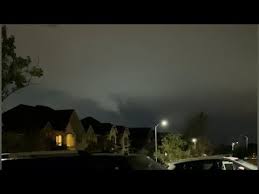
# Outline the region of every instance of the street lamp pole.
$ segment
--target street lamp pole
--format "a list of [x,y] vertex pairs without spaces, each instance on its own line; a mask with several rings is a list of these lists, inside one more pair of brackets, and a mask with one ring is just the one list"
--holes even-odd
[[248,152],[248,139],[249,141],[248,136],[245,136],[244,134],[244,136],[246,140],[246,149]]
[[157,163],[157,127],[161,125],[160,124],[163,126],[166,126],[167,125],[167,121],[166,120],[162,120],[161,122],[155,125],[155,160]]
[[157,128],[159,125],[158,123],[155,127],[155,159],[157,163]]

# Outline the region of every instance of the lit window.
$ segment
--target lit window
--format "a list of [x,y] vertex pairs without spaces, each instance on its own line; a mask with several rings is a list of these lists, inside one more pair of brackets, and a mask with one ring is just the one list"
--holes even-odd
[[58,146],[62,146],[62,136],[61,135],[57,135],[56,138],[56,145]]
[[74,147],[75,145],[75,143],[74,138],[72,134],[67,134],[66,139],[66,143],[67,147]]

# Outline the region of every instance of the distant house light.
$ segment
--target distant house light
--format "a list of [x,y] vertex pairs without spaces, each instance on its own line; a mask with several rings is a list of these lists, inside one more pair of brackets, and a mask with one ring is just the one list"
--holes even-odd
[[57,135],[56,138],[56,145],[58,146],[62,146],[62,136],[61,135]]
[[75,144],[74,138],[72,134],[67,134],[66,139],[67,146],[68,148],[72,148],[76,145]]

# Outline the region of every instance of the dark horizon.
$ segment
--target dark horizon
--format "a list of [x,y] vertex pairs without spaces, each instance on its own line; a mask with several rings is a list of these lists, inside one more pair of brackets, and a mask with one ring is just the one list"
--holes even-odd
[[169,122],[169,130],[181,132],[187,118],[199,112],[204,112],[208,114],[209,124],[208,136],[212,142],[219,144],[223,143],[227,144],[240,134],[248,134],[250,142],[257,142],[257,77],[256,73],[257,53],[257,25],[59,25],[55,26],[41,25],[7,25],[9,35],[13,34],[16,38],[17,54],[23,56],[31,56],[35,64],[39,56],[41,66],[44,71],[44,76],[38,80],[33,81],[37,83],[12,94],[3,104],[3,112],[20,104],[49,106],[55,109],[75,109],[80,118],[90,116],[102,122],[109,122],[132,127],[152,126],[161,119],[166,118]]

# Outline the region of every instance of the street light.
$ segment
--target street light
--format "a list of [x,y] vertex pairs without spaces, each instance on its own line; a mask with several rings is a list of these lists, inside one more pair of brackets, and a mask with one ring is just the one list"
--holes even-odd
[[161,122],[155,125],[155,159],[157,163],[157,127],[161,125],[162,126],[164,127],[168,125],[168,124],[167,120],[162,120]]
[[196,149],[197,138],[192,138],[192,142],[194,143],[194,149]]
[[161,123],[162,126],[167,126],[168,124],[167,120],[162,120]]

